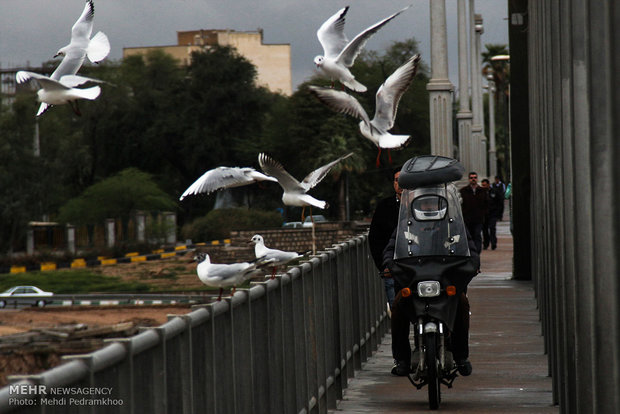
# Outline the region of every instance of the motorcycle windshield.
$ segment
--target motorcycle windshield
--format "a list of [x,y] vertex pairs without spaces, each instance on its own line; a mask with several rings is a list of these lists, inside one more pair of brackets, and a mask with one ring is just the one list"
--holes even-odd
[[422,256],[470,256],[466,231],[462,215],[460,203],[460,196],[455,186],[451,184],[418,188],[413,190],[402,190],[394,259]]

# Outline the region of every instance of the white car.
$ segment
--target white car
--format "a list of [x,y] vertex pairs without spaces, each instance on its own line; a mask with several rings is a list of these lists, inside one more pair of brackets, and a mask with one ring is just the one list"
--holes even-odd
[[305,228],[310,227],[313,225],[312,220],[315,223],[323,222],[327,222],[328,220],[322,215],[314,215],[310,216],[306,217],[304,221],[302,226]]
[[34,306],[43,307],[52,301],[48,299],[52,297],[54,293],[44,291],[35,286],[16,286],[8,289],[0,294],[0,308],[4,308],[9,302],[13,302],[23,304],[30,304]]

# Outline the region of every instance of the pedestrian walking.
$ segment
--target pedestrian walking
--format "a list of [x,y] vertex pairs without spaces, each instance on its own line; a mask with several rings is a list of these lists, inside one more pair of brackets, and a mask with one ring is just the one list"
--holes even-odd
[[482,229],[484,217],[488,210],[488,191],[482,188],[478,183],[478,174],[475,172],[470,172],[468,176],[469,180],[469,184],[461,188],[460,192],[462,199],[462,212],[466,226],[474,242],[478,254],[482,251]]

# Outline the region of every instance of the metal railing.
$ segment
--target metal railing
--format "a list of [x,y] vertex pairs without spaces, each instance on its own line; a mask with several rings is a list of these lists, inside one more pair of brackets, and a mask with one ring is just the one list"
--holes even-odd
[[0,412],[17,411],[39,413],[74,412],[95,413],[324,413],[340,399],[348,380],[377,347],[388,328],[382,281],[378,279],[364,234],[328,249],[276,279],[255,283],[248,289],[240,290],[231,298],[196,308],[186,315],[171,315],[168,322],[156,328],[149,328],[130,338],[114,339],[107,346],[93,353],[66,357],[67,363],[40,374],[10,378],[16,381],[0,390]]

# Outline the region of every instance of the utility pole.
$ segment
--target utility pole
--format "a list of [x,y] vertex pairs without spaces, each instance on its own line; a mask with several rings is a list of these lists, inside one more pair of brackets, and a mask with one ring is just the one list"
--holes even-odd
[[495,130],[495,107],[494,103],[495,97],[495,83],[493,79],[493,75],[489,74],[487,77],[488,83],[488,92],[489,122],[489,151],[488,149],[489,157],[489,176],[492,178],[497,175],[497,160],[496,153]]

